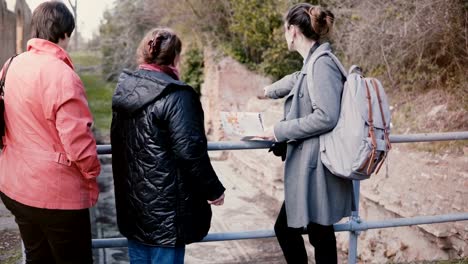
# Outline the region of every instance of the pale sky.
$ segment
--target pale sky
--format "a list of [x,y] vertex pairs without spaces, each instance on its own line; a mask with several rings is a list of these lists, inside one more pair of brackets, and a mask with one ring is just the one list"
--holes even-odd
[[[115,0],[77,0],[78,10],[78,22],[77,24],[80,32],[84,39],[89,40],[92,36],[94,32],[98,33],[98,30],[104,11],[112,7]],[[40,3],[48,1],[46,0],[26,0],[32,12]],[[8,8],[13,11],[16,1],[17,0],[6,0]],[[68,5],[68,0],[62,1]],[[71,1],[74,3],[74,0]]]

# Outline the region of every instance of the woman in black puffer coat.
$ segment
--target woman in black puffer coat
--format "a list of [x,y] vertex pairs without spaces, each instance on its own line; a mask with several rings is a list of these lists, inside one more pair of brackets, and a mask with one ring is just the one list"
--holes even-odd
[[188,85],[180,81],[177,68],[181,47],[180,39],[169,29],[156,28],[150,31],[142,41],[137,52],[139,63],[139,69],[133,72],[124,71],[120,76],[112,102],[113,116],[111,129],[112,161],[118,224],[120,232],[129,239],[129,253],[132,263],[139,263],[139,259],[156,263],[183,263],[184,255],[184,245],[193,242],[200,241],[208,232],[212,215],[210,205],[222,205],[224,201],[224,189],[212,167],[207,151],[207,141],[204,128],[203,111],[198,94]]

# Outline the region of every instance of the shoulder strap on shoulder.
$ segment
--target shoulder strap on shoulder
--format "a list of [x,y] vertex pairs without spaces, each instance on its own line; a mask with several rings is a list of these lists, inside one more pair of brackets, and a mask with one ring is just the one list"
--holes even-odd
[[330,51],[323,51],[313,55],[308,62],[307,71],[309,74],[308,73],[306,77],[307,79],[307,84],[310,98],[312,102],[312,106],[314,106],[315,105],[313,93],[313,77],[314,65],[315,63],[318,59],[319,58],[324,55],[328,55],[335,63],[339,69],[343,76],[347,77],[349,75],[348,74],[344,67],[337,57]]
[[328,53],[328,54],[332,59],[338,67],[342,74],[346,77],[347,77],[348,73],[340,61],[333,53],[329,52]]
[[4,88],[6,77],[6,75],[8,71],[10,65],[12,61],[17,55],[15,55],[11,57],[3,70],[3,72],[2,76],[0,80],[0,96],[3,96],[4,94]]

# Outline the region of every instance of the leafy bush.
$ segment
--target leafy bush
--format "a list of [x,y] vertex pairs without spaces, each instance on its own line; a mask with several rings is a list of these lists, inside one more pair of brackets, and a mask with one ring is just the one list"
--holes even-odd
[[204,65],[203,52],[197,47],[193,46],[188,48],[188,50],[184,53],[183,57],[183,61],[181,71],[182,74],[181,79],[185,82],[191,86],[199,93],[201,89],[201,85],[203,81],[203,75]]
[[260,65],[260,70],[264,73],[271,76],[275,79],[278,79],[286,75],[296,71],[300,70],[303,64],[303,59],[298,52],[289,52],[287,46],[282,28],[276,28],[273,33],[273,37],[272,46],[263,53],[262,56],[263,61]]
[[[231,33],[231,37],[230,41],[226,43],[228,54],[232,56],[239,61],[248,65],[251,69],[259,71],[276,79],[283,77],[285,75],[298,70],[302,67],[302,58],[297,52],[289,52],[284,37],[283,21],[282,17],[285,13],[290,5],[300,1],[287,1],[283,0],[279,1],[271,0],[260,1],[240,0],[230,0],[230,4],[232,16],[229,22],[229,29]],[[308,1],[316,5],[318,1]]]
[[277,1],[271,0],[260,1],[242,0],[230,1],[232,13],[229,25],[229,29],[233,36],[231,41],[228,43],[235,58],[242,62],[257,64],[261,63],[263,59],[263,52],[272,46],[273,31],[282,25],[281,15],[275,7]]
[[[410,92],[438,88],[466,93],[468,89],[465,76],[468,71],[467,29],[466,17],[468,9],[464,0],[418,0],[414,1],[398,0],[393,1],[355,0],[317,0],[310,3],[326,6],[334,12],[336,17],[335,32],[332,37],[334,46],[338,54],[347,65],[353,63],[361,65],[369,75],[373,75],[381,79],[391,92]],[[216,47],[253,69],[277,79],[301,67],[302,59],[298,54],[287,51],[282,28],[282,16],[290,6],[300,1],[294,0],[193,0],[188,1],[176,0],[172,1],[156,0],[123,0],[117,2],[113,9],[105,14],[101,30],[101,41],[104,64],[104,72],[110,76],[115,76],[122,68],[134,65],[135,52],[138,42],[146,31],[155,26],[169,26],[175,28],[181,37],[186,47],[193,43],[200,43],[204,47]],[[462,105],[468,106],[466,95]],[[193,69],[196,64],[182,67]],[[195,80],[194,76],[189,74],[190,81]]]
[[[123,68],[135,66],[135,51],[139,41],[147,30],[153,27],[166,25],[175,28],[186,46],[190,47],[194,43],[200,43],[204,46],[216,47],[252,69],[263,73],[277,79],[300,68],[303,59],[297,54],[288,52],[285,44],[282,17],[289,6],[300,1],[276,0],[195,0],[188,1],[138,0],[123,0],[117,2],[113,9],[106,12],[100,30],[100,43],[104,62],[103,71],[110,79],[114,79]],[[196,64],[191,66],[184,63],[193,63],[193,61],[186,60],[182,65],[186,72],[188,68],[193,69]],[[194,75],[189,74],[189,80],[197,82]]]

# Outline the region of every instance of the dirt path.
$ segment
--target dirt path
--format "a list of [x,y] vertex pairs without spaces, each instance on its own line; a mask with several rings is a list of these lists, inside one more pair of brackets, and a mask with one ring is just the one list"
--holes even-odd
[[[232,232],[262,230],[271,230],[274,223],[274,219],[269,213],[271,203],[243,179],[233,173],[233,169],[228,162],[219,162],[213,162],[214,167],[226,188],[226,193],[225,204],[220,207],[213,207],[213,218],[211,232]],[[275,238],[255,240],[245,240],[221,242],[212,242],[195,244],[187,246],[186,259],[186,264],[204,263],[208,264],[223,263],[285,263],[283,259],[281,251]]]
[[17,230],[17,226],[15,222],[14,223],[14,218],[11,214],[5,207],[0,200],[0,263],[5,264],[15,264],[20,262],[21,256],[21,245],[19,231]]
[[[271,203],[256,190],[240,178],[235,176],[232,168],[227,161],[216,161],[212,163],[226,188],[226,198],[224,206],[218,207],[213,207],[213,220],[210,232],[230,232],[272,229],[274,221],[272,215],[268,213],[270,209],[267,205]],[[197,243],[187,246],[185,263],[189,264],[254,263],[264,263],[279,264],[285,263],[275,237],[270,239]],[[112,177],[110,165],[104,165],[102,173],[99,178],[101,192],[99,201],[94,214],[96,221],[94,225],[96,236],[101,237],[120,237],[116,227]],[[95,263],[128,263],[127,249],[96,250]]]

